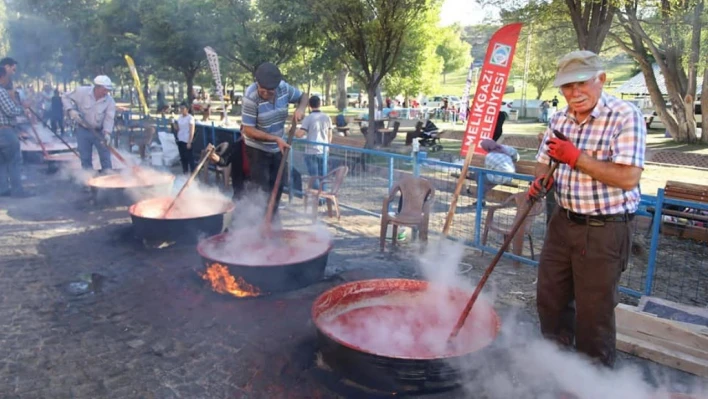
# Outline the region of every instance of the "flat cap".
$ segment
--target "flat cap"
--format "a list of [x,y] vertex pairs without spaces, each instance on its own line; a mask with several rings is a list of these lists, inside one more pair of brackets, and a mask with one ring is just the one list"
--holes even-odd
[[265,62],[260,65],[256,70],[255,74],[255,78],[260,87],[268,90],[272,90],[278,87],[282,79],[282,74],[277,66],[269,62]]
[[581,51],[574,51],[567,54],[559,60],[554,86],[559,87],[569,83],[586,81],[594,77],[598,72],[603,71],[603,65],[598,55],[590,51],[583,50]]

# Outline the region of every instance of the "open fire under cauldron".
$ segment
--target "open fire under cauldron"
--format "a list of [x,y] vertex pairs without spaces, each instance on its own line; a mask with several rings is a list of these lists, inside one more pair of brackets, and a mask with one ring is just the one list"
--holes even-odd
[[317,328],[324,362],[346,378],[365,387],[381,391],[404,393],[419,393],[452,389],[460,384],[464,376],[468,377],[498,351],[494,344],[500,329],[500,321],[492,306],[481,298],[477,301],[465,325],[452,345],[447,346],[447,338],[471,294],[461,289],[439,286],[424,281],[401,279],[377,279],[352,282],[337,286],[321,294],[315,301],[312,308],[313,321]]
[[109,202],[122,205],[130,205],[137,201],[148,198],[167,196],[171,193],[175,179],[174,175],[141,169],[136,173],[131,173],[111,174],[94,177],[89,179],[86,184],[90,187],[93,200],[101,202]]
[[286,230],[273,231],[271,238],[263,238],[255,229],[247,231],[240,230],[211,237],[200,242],[197,249],[207,269],[201,277],[210,282],[212,288],[217,292],[243,298],[262,296],[274,293],[294,290],[305,287],[323,279],[329,253],[332,247],[330,238],[309,231]]
[[235,205],[228,197],[202,196],[197,195],[179,199],[166,217],[165,212],[172,201],[172,197],[164,197],[152,198],[140,201],[130,206],[129,211],[131,218],[135,237],[150,243],[196,243],[200,237],[211,236],[224,232],[231,223]]

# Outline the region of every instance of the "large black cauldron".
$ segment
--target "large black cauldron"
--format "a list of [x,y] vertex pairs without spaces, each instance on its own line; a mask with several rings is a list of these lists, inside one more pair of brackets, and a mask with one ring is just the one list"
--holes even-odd
[[[230,225],[235,207],[234,203],[227,198],[220,200],[211,198],[207,199],[210,203],[202,207],[205,211],[199,212],[185,213],[175,206],[166,219],[162,215],[173,199],[169,197],[159,197],[140,201],[130,206],[129,211],[132,222],[134,234],[137,238],[153,243],[171,242],[180,243],[195,243],[202,237],[212,236],[223,232]],[[191,203],[199,199],[193,199],[187,202],[185,208],[198,208],[198,204]]]
[[[345,377],[363,386],[384,392],[413,393],[440,391],[455,388],[481,368],[489,366],[488,359],[502,354],[494,343],[500,328],[499,318],[490,304],[483,300],[477,301],[467,322],[457,337],[466,340],[450,351],[434,352],[416,351],[395,355],[397,343],[408,340],[402,333],[419,314],[427,315],[419,326],[425,331],[430,332],[428,325],[439,325],[424,339],[444,346],[456,319],[471,293],[455,288],[436,286],[425,281],[402,279],[375,279],[351,282],[337,286],[321,294],[315,301],[312,308],[312,317],[318,331],[321,353],[326,364]],[[357,312],[366,318],[338,324],[339,320]],[[372,309],[382,309],[388,312],[385,319],[373,312],[366,315]],[[407,309],[411,312],[397,316],[395,309]],[[362,336],[371,338],[366,344],[362,344]],[[445,313],[452,317],[439,316]]]
[[[305,287],[323,279],[329,253],[332,247],[331,241],[307,231],[285,230],[271,232],[270,240],[285,251],[301,249],[308,252],[293,256],[284,255],[281,261],[270,262],[264,261],[260,264],[243,264],[228,258],[221,250],[230,245],[236,246],[239,251],[251,251],[256,254],[264,249],[252,248],[242,245],[238,238],[239,231],[233,235],[227,233],[214,236],[202,241],[198,244],[197,249],[207,269],[216,265],[226,267],[230,275],[247,286],[255,287],[254,295],[248,296],[262,296],[272,293],[290,291]],[[287,241],[299,243],[300,248],[286,246]],[[255,230],[247,234],[259,235]]]

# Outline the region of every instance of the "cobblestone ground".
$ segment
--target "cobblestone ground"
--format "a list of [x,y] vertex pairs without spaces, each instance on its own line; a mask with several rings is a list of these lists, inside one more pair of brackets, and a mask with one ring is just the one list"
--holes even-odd
[[[324,281],[298,291],[260,299],[240,300],[210,292],[199,276],[200,259],[191,245],[149,250],[133,238],[126,207],[101,207],[90,204],[83,188],[47,173],[42,166],[26,165],[27,184],[40,195],[26,200],[0,198],[0,387],[0,398],[160,398],[370,398],[378,395],[355,387],[323,368],[315,361],[318,345],[309,312],[312,301],[321,292],[344,281],[373,277],[421,277],[411,245],[381,255],[378,251],[378,220],[345,212],[341,222],[328,224],[335,241]],[[537,331],[533,309],[535,276],[532,268],[517,269],[503,261],[489,284],[500,313],[515,320],[505,324],[505,332]],[[704,381],[623,355],[621,364],[638,364],[650,379],[657,375],[679,390]],[[469,249],[463,262],[471,271],[458,279],[476,282],[490,257],[480,257]],[[471,384],[459,389],[426,398],[501,397]],[[283,212],[286,226],[303,224],[294,205]],[[74,289],[79,282],[89,283],[90,292],[78,295]]]

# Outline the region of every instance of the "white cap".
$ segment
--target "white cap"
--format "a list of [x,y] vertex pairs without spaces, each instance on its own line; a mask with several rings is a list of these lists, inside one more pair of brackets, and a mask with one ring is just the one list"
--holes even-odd
[[109,77],[105,75],[98,75],[94,80],[94,84],[97,85],[102,86],[112,91],[113,87],[113,86],[111,81]]

